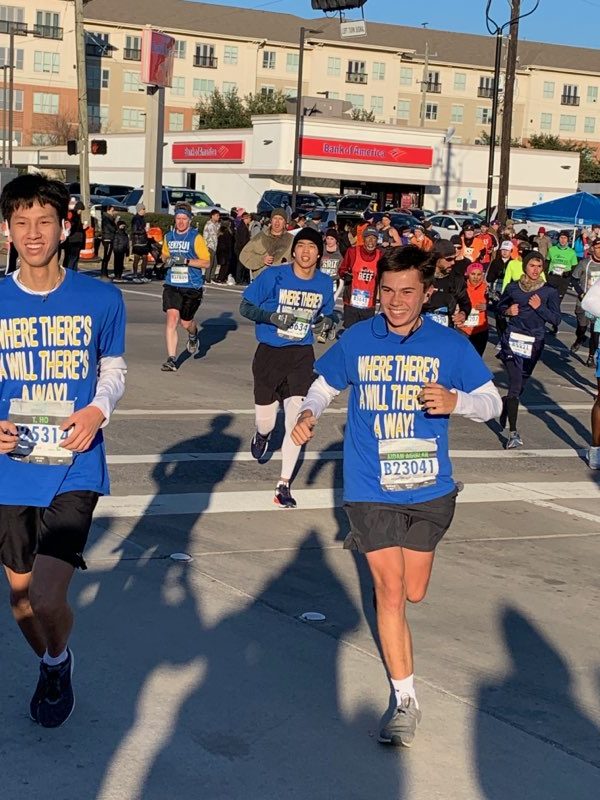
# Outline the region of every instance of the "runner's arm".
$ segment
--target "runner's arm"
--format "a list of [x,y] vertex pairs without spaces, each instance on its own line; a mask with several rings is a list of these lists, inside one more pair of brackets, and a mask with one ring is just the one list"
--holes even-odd
[[111,415],[124,393],[125,389],[125,378],[127,367],[125,360],[121,357],[107,357],[100,358],[99,372],[95,395],[90,404],[98,408],[103,414],[105,419],[101,427],[108,425]]
[[498,390],[492,381],[491,380],[469,393],[458,390],[450,390],[456,393],[457,397],[457,404],[452,414],[463,416],[475,422],[484,422],[499,417],[502,411],[502,402]]
[[210,266],[210,254],[205,240],[203,236],[199,235],[194,239],[194,253],[196,257],[187,260],[188,265],[193,268],[208,269]]
[[299,416],[305,411],[309,411],[317,420],[333,401],[341,392],[335,389],[329,385],[323,376],[318,376],[311,386],[299,410]]
[[271,315],[274,313],[262,309],[258,306],[243,298],[240,304],[240,314],[251,321],[258,323],[270,324],[271,320]]
[[555,290],[548,292],[547,305],[542,304],[534,311],[546,322],[555,326],[559,326],[562,320],[562,316],[560,306],[560,300],[558,292],[555,288]]
[[585,291],[581,283],[581,278],[583,277],[585,270],[585,266],[587,263],[587,259],[582,259],[570,274],[570,285],[574,288],[579,299],[581,299],[585,293]]

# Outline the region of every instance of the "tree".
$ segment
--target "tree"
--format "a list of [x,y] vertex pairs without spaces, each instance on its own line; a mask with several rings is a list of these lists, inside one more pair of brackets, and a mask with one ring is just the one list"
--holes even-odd
[[[486,131],[482,129],[480,136],[479,135],[480,144],[485,146],[489,146],[491,139],[490,134]],[[524,147],[524,146],[520,139],[514,137],[511,141],[511,148],[520,148]],[[499,146],[500,142],[500,136],[496,136],[496,146]]]
[[278,90],[277,92],[269,94],[249,94],[244,99],[249,115],[276,114],[286,113],[287,109],[288,96]]
[[252,115],[285,113],[287,97],[281,91],[271,94],[250,94],[241,99],[235,90],[223,93],[216,88],[212,93],[201,99],[198,103],[195,110],[198,120],[198,129],[247,128],[252,127],[251,119]]
[[46,146],[52,146],[65,145],[69,139],[76,139],[78,134],[78,123],[76,111],[67,111],[66,113],[55,115],[47,115],[50,117],[47,121],[44,129],[37,132],[43,135]]
[[586,143],[577,142],[572,140],[563,140],[559,136],[548,134],[535,134],[529,137],[528,143],[531,148],[536,149],[557,150],[571,152],[579,152],[580,158],[579,183],[591,183],[600,182],[600,162],[597,157],[595,150]]
[[356,121],[365,122],[375,122],[375,115],[372,110],[368,110],[363,108],[353,107],[350,114],[352,120]]

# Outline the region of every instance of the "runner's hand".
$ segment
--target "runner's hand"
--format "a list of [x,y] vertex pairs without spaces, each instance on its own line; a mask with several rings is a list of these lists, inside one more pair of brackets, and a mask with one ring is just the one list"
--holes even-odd
[[0,454],[7,454],[13,451],[17,447],[19,439],[17,428],[14,423],[7,420],[0,421]]
[[462,310],[457,309],[452,316],[453,323],[457,326],[463,326],[466,320],[466,315]]
[[519,307],[517,303],[510,305],[506,310],[505,313],[506,316],[517,316],[519,313]]
[[273,265],[274,261],[274,257],[271,255],[266,254],[264,258],[264,262],[263,262],[265,266],[269,266]]
[[528,302],[529,306],[536,310],[541,306],[541,299],[537,293],[536,293],[529,298]]
[[329,331],[334,325],[334,321],[330,317],[322,316],[318,317],[312,327],[314,335],[319,336],[323,335],[327,335]]
[[295,426],[291,433],[292,440],[297,446],[301,446],[307,443],[314,435],[314,428],[317,422],[317,420],[311,410],[305,410],[299,417]]
[[296,317],[290,313],[282,313],[274,312],[270,317],[270,322],[276,327],[281,330],[286,331],[293,326],[296,321]]
[[419,399],[424,410],[431,415],[448,415],[453,412],[457,404],[458,398],[457,394],[450,391],[438,383],[424,384],[419,397]]
[[186,258],[182,255],[178,255],[171,258],[173,266],[184,266]]
[[61,430],[70,432],[69,436],[59,445],[74,452],[84,452],[88,450],[92,443],[105,418],[101,410],[97,406],[89,405],[82,409],[73,413],[61,426]]

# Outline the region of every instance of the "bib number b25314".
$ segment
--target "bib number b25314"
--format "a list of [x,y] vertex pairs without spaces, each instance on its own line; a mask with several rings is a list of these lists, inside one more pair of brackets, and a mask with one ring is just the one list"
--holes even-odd
[[73,458],[72,452],[60,446],[70,433],[61,430],[61,425],[73,414],[74,406],[73,401],[52,401],[46,402],[12,399],[10,403],[9,418],[17,426],[19,441],[16,449],[9,454],[12,459],[36,464],[51,465],[69,465]]

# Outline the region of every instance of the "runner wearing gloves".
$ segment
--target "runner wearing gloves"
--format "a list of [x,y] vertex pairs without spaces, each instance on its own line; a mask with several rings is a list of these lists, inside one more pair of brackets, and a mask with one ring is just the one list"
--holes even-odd
[[452,327],[464,325],[471,310],[471,302],[468,296],[464,279],[454,272],[456,257],[454,245],[449,241],[442,239],[435,243],[431,256],[435,269],[433,283],[423,306],[423,312],[434,321],[445,327]]
[[508,391],[503,400],[503,408],[500,423],[503,429],[508,421],[510,432],[504,448],[511,449],[522,447],[523,441],[517,430],[519,401],[526,384],[543,352],[545,340],[546,323],[556,326],[560,323],[560,301],[557,289],[545,283],[543,279],[544,260],[537,251],[531,251],[523,258],[523,274],[518,282],[511,282],[498,302],[497,313],[507,317],[507,327],[500,339],[500,350],[497,357],[503,362],[508,374]]
[[324,334],[335,324],[332,315],[334,310],[333,285],[331,278],[321,273],[318,266],[323,253],[323,239],[320,233],[307,226],[297,234],[293,242],[292,263],[271,267],[263,272],[244,291],[239,311],[243,316],[256,323],[256,335],[259,343],[253,362],[256,431],[251,444],[251,455],[259,461],[265,456],[281,402],[285,413],[285,434],[282,446],[282,472],[275,490],[274,503],[282,508],[296,508],[296,502],[291,494],[290,485],[301,448],[289,437],[296,421],[301,403],[313,380],[314,354],[313,345],[315,335]]
[[435,270],[426,253],[414,246],[391,249],[379,265],[380,314],[354,326],[315,363],[318,376],[305,398],[292,437],[298,447],[311,440],[318,418],[339,393],[349,386],[348,415],[344,436],[344,501],[351,528],[343,547],[364,553],[374,581],[378,630],[384,661],[394,691],[395,711],[378,735],[381,743],[410,747],[422,715],[415,691],[412,640],[406,617],[406,603],[419,603],[426,594],[437,545],[448,529],[453,518],[457,492],[448,451],[449,415],[454,414],[483,422],[501,414],[501,401],[489,370],[464,335],[437,325],[420,311],[431,293]]
[[203,295],[204,273],[210,266],[210,255],[204,239],[195,228],[191,227],[192,214],[191,205],[182,203],[176,206],[174,230],[168,232],[164,239],[162,253],[167,271],[163,291],[163,310],[166,314],[166,336],[167,358],[160,369],[166,372],[175,372],[178,368],[176,357],[178,339],[177,332],[178,324],[188,333],[187,351],[193,355],[199,351],[198,330],[194,317],[201,304]]

